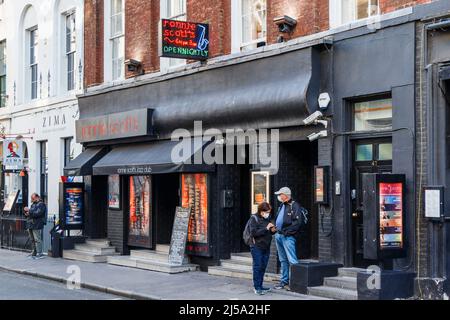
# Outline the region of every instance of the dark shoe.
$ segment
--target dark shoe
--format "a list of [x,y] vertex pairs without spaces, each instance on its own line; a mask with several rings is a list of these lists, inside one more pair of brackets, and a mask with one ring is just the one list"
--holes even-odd
[[42,259],[46,257],[42,254],[41,255],[37,255],[32,258],[35,260]]
[[265,295],[266,292],[262,290],[260,290],[254,289],[254,293],[257,295]]
[[271,288],[263,287],[262,286],[261,290],[267,292],[271,291]]

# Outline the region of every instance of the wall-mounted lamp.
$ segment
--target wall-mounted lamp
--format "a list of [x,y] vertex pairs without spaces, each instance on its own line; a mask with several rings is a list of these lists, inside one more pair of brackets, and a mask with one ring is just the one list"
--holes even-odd
[[[291,34],[297,24],[297,20],[286,15],[274,18],[274,22],[278,27],[278,29],[280,33],[284,33]],[[278,38],[278,42],[283,42],[284,40],[284,36],[279,34]]]
[[129,59],[124,62],[127,67],[127,70],[130,72],[134,72],[139,74],[140,75],[144,74],[144,71],[142,67],[142,63],[139,61],[133,59]]

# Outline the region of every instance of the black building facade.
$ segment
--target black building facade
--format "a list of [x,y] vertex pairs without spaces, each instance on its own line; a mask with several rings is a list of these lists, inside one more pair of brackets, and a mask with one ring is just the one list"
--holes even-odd
[[[193,64],[174,74],[144,76],[116,87],[94,88],[79,97],[80,119],[76,138],[84,144],[86,155],[65,168],[66,175],[84,175],[89,201],[85,235],[92,237],[108,237],[123,255],[135,246],[152,249],[158,244],[169,244],[175,206],[193,205],[196,211],[187,250],[193,261],[200,264],[204,270],[235,253],[249,250],[242,242],[242,231],[258,197],[263,197],[277,207],[274,191],[283,186],[290,186],[295,197],[311,213],[308,231],[299,242],[298,258],[340,263],[345,266],[362,267],[377,265],[393,270],[415,272],[418,278],[416,291],[425,297],[444,292],[450,262],[448,256],[448,224],[444,221],[428,221],[424,216],[423,188],[429,185],[447,186],[447,138],[448,64],[450,60],[449,35],[444,26],[427,28],[429,24],[445,20],[440,14],[450,9],[445,0],[416,8],[392,18],[294,41],[250,54],[211,61],[205,64]],[[243,164],[190,165],[188,161],[175,165],[169,161],[173,143],[170,139],[172,131],[182,128],[194,133],[194,121],[202,121],[203,130],[248,129],[279,129],[279,170],[266,181],[260,164],[249,163],[253,143],[244,143],[240,156],[247,161]],[[399,225],[403,239],[392,238],[405,252],[404,256],[388,261],[364,258],[364,202],[363,177],[364,173],[401,174],[405,178],[403,222]],[[323,205],[315,203],[314,166],[329,167],[327,194],[329,201]],[[136,118],[134,128],[124,133],[105,132],[98,124],[112,117],[125,117],[117,121],[127,121],[127,116]],[[130,237],[136,217],[136,200],[149,217],[147,240]],[[326,109],[321,109],[328,124],[305,125],[303,119],[319,109],[318,94],[327,92],[332,100]],[[184,160],[190,159],[216,141],[206,138]],[[308,141],[309,134],[327,129],[328,137]],[[146,190],[148,198],[133,200],[138,185]],[[259,194],[254,192],[256,179],[269,182]],[[108,204],[113,179],[116,184],[116,199]],[[436,288],[434,279],[443,279],[441,287]],[[276,272],[276,259],[269,268]],[[145,122],[141,115],[144,109],[147,117]],[[445,196],[445,212],[449,203]]]

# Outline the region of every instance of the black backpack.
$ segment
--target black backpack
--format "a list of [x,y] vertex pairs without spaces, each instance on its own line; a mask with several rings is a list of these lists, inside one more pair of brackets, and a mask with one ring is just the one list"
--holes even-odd
[[258,219],[256,215],[254,213],[247,222],[245,228],[243,232],[243,239],[245,244],[249,246],[253,245],[255,242],[253,237],[251,236],[250,231],[250,225],[251,219],[255,218],[258,223]]

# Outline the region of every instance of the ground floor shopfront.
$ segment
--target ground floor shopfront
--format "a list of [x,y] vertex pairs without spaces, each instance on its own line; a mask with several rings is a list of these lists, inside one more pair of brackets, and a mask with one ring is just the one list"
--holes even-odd
[[21,164],[16,167],[2,166],[2,209],[9,198],[17,194],[16,201],[12,211],[2,211],[1,246],[7,248],[29,250],[30,243],[25,226],[25,218],[23,214],[23,207],[30,205],[30,195],[35,192],[41,195],[48,208],[48,221],[43,232],[44,250],[47,251],[50,247],[50,238],[49,231],[58,220],[58,188],[65,164],[78,155],[81,151],[81,146],[75,143],[74,123],[79,114],[76,100],[72,100],[60,101],[50,107],[42,108],[26,112],[15,113],[8,119],[3,144],[8,143],[14,147],[19,146],[17,150],[21,159]]
[[[414,273],[420,284],[415,292],[426,290],[426,280],[448,277],[448,237],[441,227],[424,219],[422,191],[425,185],[421,177],[424,161],[419,162],[429,145],[418,138],[425,128],[438,128],[423,120],[417,99],[420,95],[417,60],[419,49],[417,20],[428,12],[442,10],[438,3],[402,18],[382,20],[377,31],[364,27],[332,34],[326,41],[321,37],[277,51],[267,50],[258,57],[232,58],[224,62],[186,70],[165,78],[151,77],[138,83],[129,83],[120,88],[94,88],[79,97],[80,117],[77,138],[85,147],[86,158],[66,170],[67,175],[79,175],[83,166],[88,200],[85,234],[90,237],[107,237],[121,253],[126,255],[133,248],[153,249],[159,244],[169,244],[176,206],[190,206],[192,210],[187,250],[192,260],[206,269],[235,253],[249,251],[242,241],[242,232],[250,213],[255,211],[254,205],[264,199],[277,208],[273,191],[288,185],[293,191],[293,197],[311,213],[308,230],[298,242],[298,257],[354,267],[377,266],[399,272]],[[266,169],[258,162],[200,164],[196,167],[187,161],[199,151],[219,141],[217,130],[224,133],[228,129],[279,129],[277,173]],[[179,127],[193,133],[194,121],[202,121],[205,130],[218,129],[211,133],[216,139],[202,144],[176,165],[171,160],[171,133]],[[372,210],[367,203],[367,174],[394,174],[401,178],[402,190],[397,194],[392,185],[380,192],[380,210]],[[306,124],[302,121],[319,108],[317,100],[320,93],[329,93],[332,102],[322,110],[328,136],[311,142],[307,137],[312,133],[324,130],[323,123]],[[375,229],[378,254],[368,254],[367,237]],[[93,130],[103,127],[102,122],[125,124],[126,131]],[[241,156],[249,161],[253,143],[246,143]],[[276,251],[273,247],[269,271],[277,271]],[[434,170],[436,177],[446,177],[444,168]],[[125,120],[137,118],[131,130]],[[444,94],[438,99],[442,103],[446,102]],[[444,140],[446,129],[438,134]],[[441,115],[435,119],[445,120],[447,116]]]

